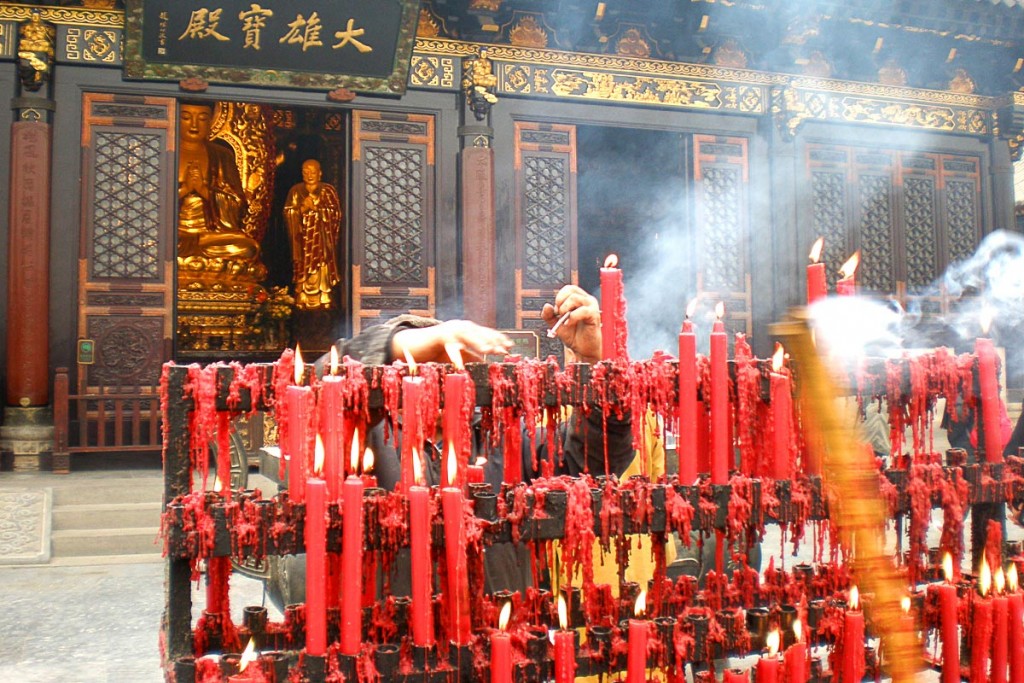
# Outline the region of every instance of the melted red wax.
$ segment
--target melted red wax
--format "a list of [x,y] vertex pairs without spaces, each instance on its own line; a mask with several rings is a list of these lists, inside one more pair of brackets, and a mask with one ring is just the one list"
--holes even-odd
[[734,355],[735,377],[735,398],[736,440],[740,455],[740,472],[752,476],[764,475],[768,473],[769,464],[764,456],[769,452],[763,446],[767,443],[772,443],[773,424],[767,418],[769,413],[761,395],[762,374],[744,334],[737,333],[735,337]]
[[999,521],[989,519],[987,523],[985,551],[988,564],[990,568],[999,568],[1003,566],[1002,561],[1002,527]]
[[953,560],[954,580],[959,580],[961,563],[965,549],[965,544],[963,531],[964,525],[964,508],[968,499],[968,486],[959,468],[952,470],[950,476],[942,480],[941,495],[943,514],[943,526],[940,541],[940,550],[942,554],[948,552]]

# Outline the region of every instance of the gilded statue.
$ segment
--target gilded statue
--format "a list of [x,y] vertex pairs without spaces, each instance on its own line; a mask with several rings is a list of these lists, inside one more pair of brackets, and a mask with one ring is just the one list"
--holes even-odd
[[296,307],[306,310],[330,308],[332,303],[331,290],[340,281],[336,258],[336,248],[342,217],[341,203],[336,189],[330,184],[321,182],[322,173],[319,161],[310,158],[302,164],[302,182],[293,186],[287,196],[284,212],[291,240]]
[[487,54],[487,50],[483,49],[476,58],[467,61],[464,65],[464,71],[462,85],[464,93],[467,99],[467,104],[477,120],[481,121],[485,120],[497,98],[493,92],[497,84],[497,77],[494,73],[492,63]]
[[179,231],[178,260],[206,259],[203,270],[215,269],[237,274],[254,270],[253,264],[258,264],[259,245],[242,230],[245,213],[245,195],[232,149],[209,138],[212,110],[209,106],[184,104],[180,108],[179,198]]
[[22,86],[26,91],[37,92],[49,80],[55,53],[56,29],[51,25],[43,23],[38,12],[33,12],[30,19],[19,27],[18,58],[18,71]]

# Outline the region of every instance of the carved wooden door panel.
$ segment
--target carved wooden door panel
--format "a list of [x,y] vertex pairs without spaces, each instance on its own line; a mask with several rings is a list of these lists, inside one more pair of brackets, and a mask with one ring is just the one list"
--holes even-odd
[[698,292],[703,296],[725,302],[727,319],[734,321],[729,327],[733,330],[752,334],[752,302],[748,184],[749,180],[748,139],[740,137],[728,137],[698,134],[694,136],[694,171],[696,206]]
[[86,93],[83,98],[81,226],[78,289],[79,306],[78,339],[93,341],[94,363],[78,365],[77,382],[80,393],[94,387],[154,388],[159,382],[162,363],[170,358],[174,283],[174,248],[177,234],[175,214],[177,184],[174,169],[176,142],[176,101],[168,98]]
[[[540,325],[540,310],[562,286],[568,283],[578,284],[577,209],[576,200],[577,160],[576,127],[571,125],[514,122],[515,215],[515,328],[520,329],[537,329]],[[561,343],[540,334],[540,357],[561,353]]]
[[434,206],[434,163],[435,123],[432,115],[354,111],[353,115],[352,278],[352,334],[358,333],[363,328],[405,311],[433,317],[435,311]]

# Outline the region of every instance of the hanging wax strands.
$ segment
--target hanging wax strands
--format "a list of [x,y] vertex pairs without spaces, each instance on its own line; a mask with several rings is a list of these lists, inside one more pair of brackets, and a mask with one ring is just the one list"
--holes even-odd
[[626,303],[623,287],[622,270],[617,268],[618,260],[616,254],[611,254],[605,260],[604,267],[600,269],[602,348],[602,356],[603,360],[624,361],[628,360],[627,346],[628,334],[626,323]]
[[[231,558],[227,556],[219,556],[211,555],[207,560],[206,612],[210,614],[222,614],[224,619],[229,618],[230,607],[229,596],[229,583],[231,572]],[[219,474],[214,479],[213,490],[214,494],[219,498],[230,494],[230,486],[224,486]]]
[[326,483],[320,476],[323,466],[324,450],[322,441],[318,434],[316,439],[314,468],[311,475],[306,481],[306,508],[305,527],[306,564],[306,655],[319,657],[324,656],[326,651],[327,628],[325,591],[326,587],[326,494]]
[[807,304],[810,305],[819,300],[827,296],[827,286],[825,268],[824,263],[819,262],[820,257],[824,241],[824,237],[819,237],[814,243],[808,257],[812,261],[807,267],[806,287],[807,289]]
[[837,281],[836,288],[836,293],[840,295],[852,296],[856,294],[856,271],[859,264],[860,256],[860,252],[858,249],[843,265],[839,271],[841,278]]
[[458,344],[449,343],[444,346],[455,370],[444,375],[444,405],[442,422],[443,432],[443,453],[455,452],[454,469],[444,468],[442,487],[455,486],[464,489],[466,485],[466,471],[472,448],[471,436],[472,414],[475,398],[475,387],[465,369],[462,357],[461,348]]
[[691,319],[698,300],[694,298],[687,307],[684,321],[678,339],[678,413],[677,446],[679,479],[681,483],[688,486],[693,484],[698,475],[698,432],[696,333]]
[[987,335],[992,320],[991,311],[984,309],[981,322],[983,336],[976,338],[975,348],[978,364],[978,375],[980,394],[980,406],[983,442],[978,444],[984,448],[985,461],[991,463],[1003,462],[997,366],[998,361],[992,341]]

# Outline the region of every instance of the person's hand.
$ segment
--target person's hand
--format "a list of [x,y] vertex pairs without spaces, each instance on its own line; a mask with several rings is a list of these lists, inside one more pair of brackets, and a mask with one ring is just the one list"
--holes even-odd
[[506,335],[494,329],[476,324],[467,320],[449,320],[433,326],[420,328],[403,328],[392,336],[391,348],[392,356],[397,359],[404,358],[406,350],[416,362],[449,362],[449,357],[445,349],[449,346],[460,349],[464,361],[478,361],[488,354],[506,354],[512,347],[512,342]]
[[601,318],[598,300],[576,285],[565,285],[556,295],[554,304],[545,304],[540,314],[549,328],[553,328],[564,315],[569,315],[557,328],[555,334],[566,346],[570,348],[580,362],[593,363],[601,360],[602,351]]

